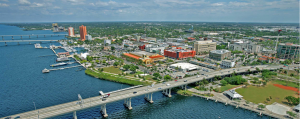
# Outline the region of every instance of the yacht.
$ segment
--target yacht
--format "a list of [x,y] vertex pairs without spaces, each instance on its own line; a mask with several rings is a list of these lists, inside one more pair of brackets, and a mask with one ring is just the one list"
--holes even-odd
[[51,71],[45,68],[46,69],[42,70],[42,73],[49,73]]

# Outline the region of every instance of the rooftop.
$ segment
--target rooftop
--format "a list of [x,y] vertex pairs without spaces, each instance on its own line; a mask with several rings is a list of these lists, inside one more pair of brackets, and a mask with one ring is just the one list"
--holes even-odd
[[140,52],[132,52],[131,54],[137,55],[141,57],[144,55],[151,56],[155,54],[156,53],[151,53],[143,51],[138,51]]
[[226,50],[222,49],[224,50],[216,50],[210,51],[210,53],[221,54],[227,53],[232,51]]
[[170,65],[172,67],[177,67],[182,69],[186,69],[190,70],[199,68],[199,66],[193,64],[187,63],[178,63]]

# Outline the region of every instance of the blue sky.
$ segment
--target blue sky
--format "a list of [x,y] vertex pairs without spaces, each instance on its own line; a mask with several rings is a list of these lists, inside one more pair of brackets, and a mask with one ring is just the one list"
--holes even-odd
[[276,22],[283,23],[299,23],[299,0],[234,0],[236,1],[228,0],[0,0],[0,22],[78,22],[101,21],[188,21],[211,22],[263,22],[272,23]]

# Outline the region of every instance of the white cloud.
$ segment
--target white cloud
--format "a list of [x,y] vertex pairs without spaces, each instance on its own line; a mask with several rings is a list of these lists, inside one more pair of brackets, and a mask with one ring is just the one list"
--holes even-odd
[[10,5],[4,3],[0,3],[0,7],[6,7]]
[[240,2],[229,2],[229,5],[240,7],[238,6],[243,6],[254,5],[252,3]]
[[63,0],[70,3],[72,4],[70,5],[76,5],[85,4],[85,1],[84,3],[85,0]]
[[45,5],[40,3],[35,3],[35,2],[31,4],[31,7],[43,7]]
[[26,5],[32,4],[27,0],[18,0],[19,4]]
[[223,6],[225,4],[221,3],[215,3],[211,4],[211,6]]

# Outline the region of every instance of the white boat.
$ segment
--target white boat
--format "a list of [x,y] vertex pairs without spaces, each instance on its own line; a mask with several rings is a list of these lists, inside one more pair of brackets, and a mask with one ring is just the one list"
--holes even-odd
[[67,63],[61,62],[63,63],[59,63],[50,65],[50,66],[55,67],[56,66],[60,66],[67,65]]
[[56,62],[57,60],[57,62],[62,61],[69,61],[68,57],[64,57],[60,58],[57,58]]
[[49,73],[51,71],[45,68],[46,69],[42,70],[42,73]]

